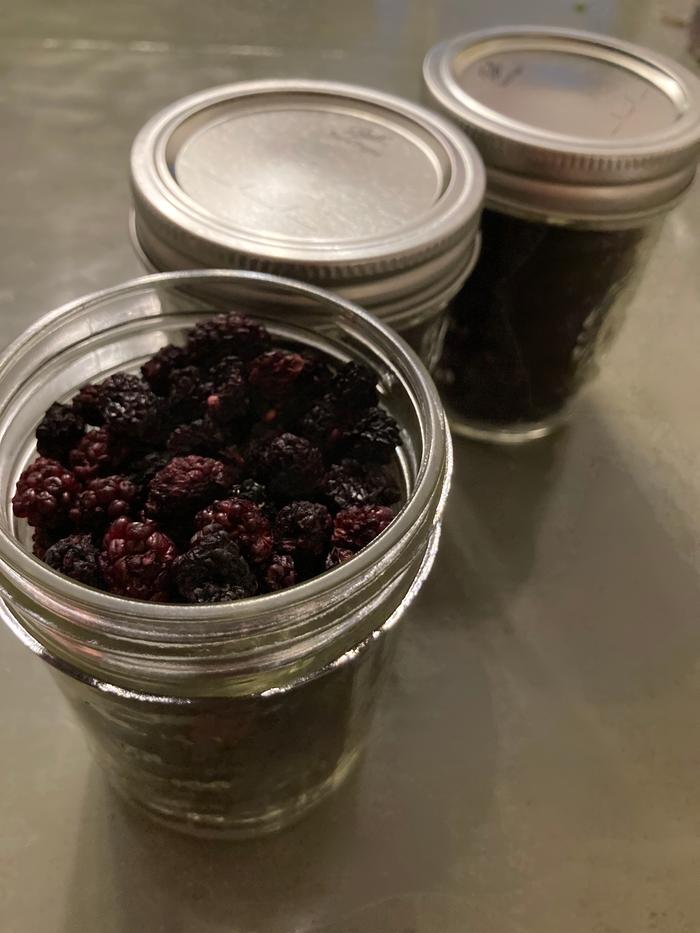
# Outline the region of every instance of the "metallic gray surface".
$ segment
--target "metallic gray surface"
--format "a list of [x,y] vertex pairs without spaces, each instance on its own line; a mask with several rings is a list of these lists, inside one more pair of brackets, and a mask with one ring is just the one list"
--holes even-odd
[[[44,669],[4,628],[0,632],[0,929],[5,933],[131,933],[285,933],[315,930],[333,933],[692,933],[700,927],[699,662],[700,433],[697,429],[700,194],[697,190],[669,222],[619,342],[567,433],[526,450],[504,451],[458,442],[455,481],[437,567],[410,615],[365,764],[348,787],[304,823],[278,837],[238,846],[193,843],[152,827],[121,807],[105,789],[76,726]],[[127,162],[131,139],[148,114],[179,95],[231,80],[289,74],[357,81],[417,97],[425,48],[447,34],[519,18],[514,0],[478,3],[358,0],[354,3],[279,2],[104,4],[36,0],[5,10],[0,50],[1,173],[0,338],[6,341],[42,312],[86,291],[116,283],[139,272],[127,238]],[[656,4],[593,2],[577,14],[572,3],[536,0],[527,18],[601,29],[648,41],[662,52],[681,54],[684,32],[659,23]]]

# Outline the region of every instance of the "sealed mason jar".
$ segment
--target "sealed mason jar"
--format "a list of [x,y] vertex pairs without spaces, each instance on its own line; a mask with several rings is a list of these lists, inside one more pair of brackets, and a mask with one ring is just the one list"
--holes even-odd
[[487,167],[487,197],[482,222],[482,252],[476,268],[454,303],[431,365],[454,430],[471,436],[503,442],[526,440],[547,434],[564,418],[573,396],[595,371],[602,350],[616,332],[665,214],[683,198],[694,177],[700,144],[700,81],[680,65],[629,43],[587,33],[535,27],[508,27],[463,35],[434,47],[424,59],[424,82],[431,102],[458,122],[479,148]]
[[[83,724],[94,755],[119,793],[167,825],[190,832],[236,837],[278,828],[299,816],[336,786],[360,756],[400,618],[427,575],[435,553],[451,469],[449,432],[436,389],[418,358],[391,331],[348,302],[311,287],[258,273],[222,271],[148,276],[68,304],[37,322],[0,358],[0,454],[3,463],[0,514],[0,613],[17,636],[48,664]],[[32,556],[29,529],[12,516],[11,499],[18,476],[35,454],[34,430],[45,409],[56,399],[68,399],[80,385],[122,369],[133,369],[208,313],[182,304],[182,285],[227,290],[230,304],[261,319],[275,336],[321,350],[339,360],[358,359],[375,370],[383,404],[400,421],[403,442],[396,457],[404,488],[404,505],[386,531],[348,562],[287,590],[229,603],[201,605],[156,604],[125,599],[75,583]],[[291,294],[304,299],[304,314],[288,315],[283,300]]]
[[[479,154],[458,128],[422,107],[390,95],[357,86],[312,81],[270,80],[235,84],[207,90],[178,101],[156,114],[138,133],[131,152],[131,181],[133,196],[132,241],[147,268],[162,272],[198,268],[243,268],[287,276],[330,289],[365,308],[401,334],[425,359],[429,355],[448,302],[461,286],[477,256],[479,219],[485,188],[485,175]],[[219,296],[199,295],[211,306]]]

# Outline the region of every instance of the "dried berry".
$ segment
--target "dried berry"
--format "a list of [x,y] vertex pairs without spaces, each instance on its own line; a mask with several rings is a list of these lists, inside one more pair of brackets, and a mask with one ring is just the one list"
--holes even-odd
[[245,417],[248,411],[250,403],[247,384],[241,365],[230,367],[224,379],[219,380],[206,401],[208,417],[217,424],[227,424]]
[[318,557],[325,553],[328,545],[333,525],[333,521],[327,509],[322,504],[306,501],[297,501],[284,506],[278,513],[274,528],[276,546],[280,553],[296,555],[308,555]]
[[104,420],[101,409],[101,389],[99,385],[93,384],[87,384],[82,387],[72,399],[72,406],[76,413],[88,424],[96,426],[101,426]]
[[381,408],[375,407],[368,410],[362,418],[346,431],[343,445],[350,456],[360,461],[364,461],[388,464],[394,455],[395,449],[400,444],[400,436],[398,427],[394,419]]
[[48,458],[40,457],[26,468],[20,476],[12,502],[14,514],[18,517],[27,519],[29,526],[48,528],[56,527],[65,521],[81,489],[81,484],[73,473],[57,461]]
[[163,396],[169,393],[171,374],[175,370],[185,367],[188,362],[186,351],[181,347],[170,344],[163,347],[150,359],[143,364],[141,368],[142,376],[155,394]]
[[276,554],[272,556],[269,564],[265,570],[263,581],[265,590],[271,592],[278,591],[294,585],[297,581],[297,576],[293,556],[286,554]]
[[172,455],[161,451],[157,451],[147,454],[128,464],[125,469],[133,483],[142,490],[148,485],[157,472],[170,462]]
[[105,423],[114,437],[139,442],[157,440],[163,432],[165,411],[163,403],[140,377],[126,373],[116,373],[100,384],[99,405]]
[[264,511],[268,508],[269,502],[269,496],[266,487],[252,479],[246,479],[232,487],[230,495],[231,498],[247,499],[259,506]]
[[228,499],[215,501],[212,505],[199,512],[195,518],[195,528],[200,529],[215,524],[227,532],[239,547],[246,558],[256,564],[264,563],[269,559],[272,552],[273,539],[270,523],[257,505],[247,499],[229,498]]
[[324,468],[323,461],[320,451],[306,439],[289,433],[285,433],[255,445],[251,452],[250,463],[256,477],[266,483],[272,495],[282,500],[288,500],[313,495],[323,474]]
[[392,511],[389,507],[369,505],[353,507],[343,510],[336,515],[331,539],[333,545],[356,552],[368,545],[374,539],[390,524],[394,516]]
[[301,420],[299,427],[300,433],[322,450],[331,453],[336,450],[344,437],[347,429],[346,414],[341,411],[335,400],[329,397],[325,397],[311,408]]
[[40,455],[63,462],[67,460],[69,451],[78,443],[85,430],[85,421],[72,407],[55,402],[47,411],[36,429],[37,450]]
[[341,366],[331,380],[328,394],[338,406],[347,410],[357,411],[376,406],[378,399],[375,374],[367,367],[351,360]]
[[178,455],[196,454],[216,458],[220,451],[226,447],[227,437],[219,427],[215,425],[207,418],[202,418],[176,427],[169,436],[167,442],[167,448],[171,452],[171,456]]
[[303,389],[315,370],[315,362],[301,354],[281,349],[273,349],[262,354],[250,362],[248,370],[248,377],[251,388],[257,396],[269,403],[280,403],[291,397],[299,388]]
[[270,336],[264,326],[236,312],[226,314],[220,314],[197,325],[188,335],[187,350],[193,360],[198,361],[210,366],[225,356],[234,355],[243,360],[250,360],[270,347]]
[[100,474],[104,475],[115,473],[127,458],[129,452],[127,447],[121,442],[115,439],[105,427],[89,431],[69,454],[69,462],[77,477],[84,482]]
[[174,371],[170,377],[170,387],[168,397],[168,411],[171,423],[176,424],[194,420],[201,417],[205,414],[207,398],[212,389],[211,383],[207,380],[199,367],[191,365]]
[[352,550],[336,546],[331,549],[326,559],[325,565],[325,569],[331,569],[336,566],[347,561],[352,558],[356,553]]
[[351,459],[345,459],[329,468],[321,485],[321,490],[324,500],[334,512],[354,506],[370,504],[389,505],[398,501],[400,497],[400,490],[395,480],[386,468],[371,464],[361,464]]
[[158,602],[168,602],[171,591],[171,569],[177,553],[174,543],[151,521],[139,522],[120,516],[108,529],[103,540],[103,548],[99,555],[99,564],[108,589],[111,593],[130,598]]
[[111,476],[94,478],[88,482],[85,488],[79,495],[75,505],[70,512],[70,518],[77,526],[95,530],[123,515],[128,514],[132,506],[136,502],[140,489],[128,476],[113,475]]
[[232,479],[231,468],[220,461],[195,455],[174,458],[154,476],[150,483],[148,499],[146,505],[146,514],[150,517],[158,517],[171,521],[190,517],[197,511],[225,493],[231,485]]
[[199,537],[194,545],[176,560],[173,567],[173,576],[178,592],[185,601],[192,603],[219,602],[253,596],[257,591],[257,582],[245,560],[241,556],[237,545],[225,531],[218,529]]
[[53,569],[79,582],[89,586],[100,587],[102,583],[101,575],[98,563],[98,551],[90,534],[74,534],[63,538],[52,545],[46,550],[44,560]]

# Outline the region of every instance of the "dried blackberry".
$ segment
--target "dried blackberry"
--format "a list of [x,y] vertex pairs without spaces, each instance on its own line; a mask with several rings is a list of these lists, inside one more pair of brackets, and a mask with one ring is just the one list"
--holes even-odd
[[30,526],[46,528],[55,528],[65,521],[81,489],[81,484],[74,474],[59,462],[48,458],[40,457],[27,467],[20,476],[12,502],[14,514],[20,518],[25,518]]
[[320,557],[327,549],[333,525],[333,521],[327,509],[322,504],[306,501],[297,501],[284,506],[279,512],[275,522],[274,533],[277,550],[283,554],[290,554],[297,557],[302,555]]
[[70,519],[81,528],[98,529],[119,517],[128,514],[139,496],[139,487],[127,476],[114,475],[94,478],[88,482],[84,490],[80,493],[74,506],[70,511]]
[[339,406],[347,410],[358,411],[375,406],[378,402],[377,381],[376,376],[368,367],[353,361],[341,365],[331,381],[328,394]]
[[345,436],[347,428],[347,414],[341,410],[334,399],[326,396],[312,407],[302,418],[298,429],[303,436],[329,455],[336,451]]
[[100,474],[105,475],[115,473],[128,457],[129,449],[121,442],[114,438],[107,428],[98,428],[87,432],[76,447],[69,454],[69,463],[78,478],[84,482]]
[[298,499],[313,495],[324,472],[323,459],[319,450],[306,439],[289,433],[285,433],[254,445],[250,455],[250,465],[256,478],[266,483],[272,495],[281,500]]
[[274,554],[265,570],[263,578],[263,584],[266,591],[272,592],[287,588],[294,585],[297,581],[297,576],[293,556],[286,554]]
[[398,427],[394,419],[381,408],[375,407],[368,410],[364,416],[345,432],[343,446],[350,456],[362,462],[389,463],[394,455],[395,449],[400,444],[400,435]]
[[228,366],[225,376],[218,378],[213,390],[206,400],[207,412],[210,419],[215,423],[225,425],[243,418],[247,414],[250,402],[247,384],[241,364]]
[[190,365],[174,371],[170,377],[170,386],[167,400],[169,417],[172,424],[179,424],[201,418],[205,414],[207,398],[212,390],[212,386],[199,367]]
[[315,384],[318,391],[327,381],[328,367],[318,361],[298,353],[280,349],[273,349],[262,354],[250,362],[248,369],[248,378],[251,389],[256,396],[268,403],[278,404],[290,399],[299,391],[305,392]]
[[239,547],[246,558],[256,564],[264,563],[271,557],[273,541],[270,523],[259,507],[248,499],[229,498],[216,501],[210,506],[199,512],[195,518],[195,527],[199,530],[214,523],[227,532]]
[[72,406],[77,415],[83,418],[87,425],[101,426],[104,421],[101,408],[101,389],[99,385],[93,384],[87,384],[82,387],[72,399]]
[[277,510],[272,502],[267,488],[263,485],[254,480],[249,478],[237,483],[232,486],[229,494],[229,498],[237,498],[249,500],[257,505],[265,516],[270,520],[274,520]]
[[203,536],[185,553],[176,559],[173,568],[173,577],[180,596],[186,601],[192,603],[218,602],[252,596],[257,592],[257,582],[245,560],[241,557],[239,549],[227,532],[217,529]]
[[85,430],[85,421],[72,407],[59,403],[54,403],[47,411],[36,429],[37,450],[40,455],[63,462],[67,461],[68,453],[79,441]]
[[139,522],[121,516],[111,524],[103,539],[103,548],[98,558],[101,571],[109,591],[119,596],[156,602],[168,602],[171,592],[171,571],[177,552],[173,541],[159,529],[155,523],[150,521]]
[[347,561],[352,558],[355,554],[353,550],[336,546],[331,549],[326,559],[325,565],[325,569],[331,569],[336,566]]
[[145,382],[138,376],[126,373],[116,373],[100,384],[99,406],[105,423],[114,437],[133,442],[157,442],[163,431],[165,410],[163,401],[156,396]]
[[352,507],[341,511],[335,516],[333,531],[331,540],[333,545],[347,550],[358,551],[365,547],[381,533],[390,523],[394,518],[393,512],[389,507],[369,505]]
[[98,551],[90,534],[72,534],[54,543],[46,550],[44,560],[53,569],[85,585],[96,587],[101,587],[103,583],[98,563]]
[[148,499],[144,508],[148,517],[164,519],[171,522],[191,517],[195,512],[227,492],[232,482],[232,469],[220,461],[195,455],[174,458],[154,476],[150,483]]
[[159,470],[169,463],[173,455],[162,451],[156,451],[144,455],[133,462],[129,462],[125,469],[133,483],[141,490],[148,486],[151,480]]
[[396,482],[388,470],[381,466],[370,464],[363,465],[352,459],[344,459],[340,463],[332,465],[325,475],[320,488],[325,502],[333,512],[354,506],[370,504],[389,505],[399,501],[400,491]]
[[169,436],[166,445],[172,456],[194,454],[203,456],[216,457],[218,453],[226,443],[226,437],[222,431],[208,420],[203,418],[176,427]]
[[210,366],[224,357],[234,355],[243,360],[250,360],[269,348],[270,344],[270,336],[265,327],[246,317],[235,312],[220,314],[199,324],[189,332],[187,343],[187,351],[194,361]]
[[188,363],[187,353],[184,348],[170,344],[163,347],[150,359],[141,366],[141,374],[154,393],[161,396],[167,395],[170,389],[172,371],[186,367]]

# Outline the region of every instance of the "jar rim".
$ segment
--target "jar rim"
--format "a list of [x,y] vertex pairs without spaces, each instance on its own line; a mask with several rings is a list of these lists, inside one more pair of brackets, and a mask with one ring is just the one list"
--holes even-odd
[[[234,636],[238,630],[245,638],[270,632],[281,613],[304,612],[305,603],[337,587],[360,587],[373,577],[386,555],[400,549],[436,507],[440,511],[446,497],[451,466],[451,445],[445,417],[436,388],[419,358],[399,336],[358,306],[321,289],[281,277],[256,272],[223,270],[195,270],[144,276],[73,300],[39,318],[0,355],[0,387],[12,372],[13,363],[26,358],[49,329],[58,330],[70,320],[111,299],[160,285],[173,287],[198,281],[258,284],[312,297],[323,303],[331,302],[391,357],[415,404],[423,438],[423,449],[413,488],[400,512],[381,535],[349,561],[307,581],[284,590],[229,603],[190,606],[131,600],[84,586],[56,572],[27,551],[16,538],[0,526],[0,566],[13,591],[51,611],[66,609],[80,624],[106,636],[176,644],[191,643],[194,636]],[[0,429],[6,416],[10,395],[4,391],[0,405]],[[149,623],[160,626],[155,633],[148,628]]]

